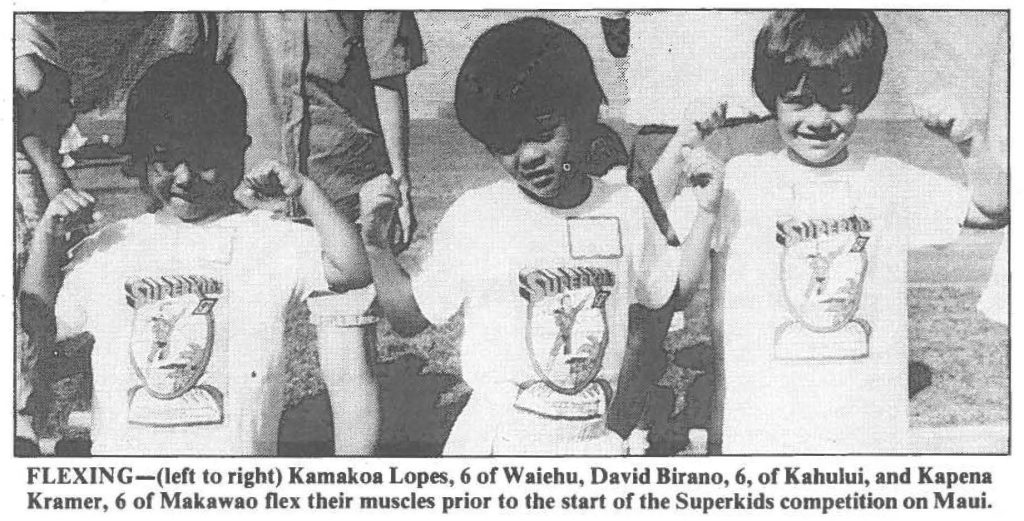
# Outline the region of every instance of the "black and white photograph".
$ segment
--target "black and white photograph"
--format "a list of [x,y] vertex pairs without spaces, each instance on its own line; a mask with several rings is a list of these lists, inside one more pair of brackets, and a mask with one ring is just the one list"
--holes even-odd
[[261,11],[50,11],[13,8],[12,84],[11,271],[12,450],[15,458],[176,456],[357,457],[367,458],[679,456],[685,467],[716,456],[1010,455],[1010,10],[732,9],[424,10],[408,11],[294,10],[279,2]]

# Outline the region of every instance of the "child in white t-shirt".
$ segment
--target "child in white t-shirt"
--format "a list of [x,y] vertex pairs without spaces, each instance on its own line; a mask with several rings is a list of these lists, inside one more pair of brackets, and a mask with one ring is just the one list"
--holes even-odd
[[695,152],[686,166],[709,175],[709,184],[688,200],[677,201],[672,210],[685,216],[690,233],[680,248],[670,247],[659,232],[642,199],[632,188],[593,177],[582,160],[591,134],[598,128],[597,113],[603,97],[587,47],[574,34],[557,24],[537,18],[524,18],[491,28],[474,43],[460,71],[456,86],[456,113],[463,128],[488,148],[507,174],[507,178],[463,194],[446,213],[435,233],[432,253],[417,276],[406,275],[387,245],[387,230],[396,198],[394,187],[372,182],[361,194],[365,206],[363,230],[380,303],[393,328],[401,334],[415,334],[432,324],[442,324],[461,308],[465,318],[460,352],[463,377],[474,391],[444,447],[446,455],[495,454],[625,454],[626,443],[606,425],[607,406],[620,384],[619,373],[625,351],[628,307],[635,302],[653,308],[664,304],[678,284],[687,292],[697,284],[707,253],[720,190],[718,171]]
[[946,178],[889,158],[857,154],[849,149],[858,118],[877,93],[887,46],[885,31],[873,13],[865,11],[806,10],[774,12],[758,36],[754,51],[753,85],[763,104],[774,112],[785,151],[735,158],[728,163],[712,279],[717,345],[723,359],[721,440],[724,453],[859,453],[904,451],[908,423],[906,266],[908,248],[954,241],[961,226],[998,227],[1007,222],[1006,175],[992,179],[980,175],[982,139],[956,107],[932,100],[918,109],[924,125],[955,143],[972,173],[971,191]]
[[[285,354],[281,346],[286,307],[316,290],[357,288],[369,282],[369,272],[356,226],[340,217],[320,190],[305,177],[271,164],[249,173],[234,196],[251,208],[262,202],[252,188],[280,183],[280,193],[297,198],[316,228],[273,219],[267,211],[240,212],[232,194],[243,178],[243,155],[247,145],[245,99],[228,71],[188,54],[167,58],[152,66],[134,88],[128,100],[125,147],[142,176],[142,185],[162,207],[153,213],[116,222],[75,246],[67,266],[66,230],[89,218],[95,200],[84,192],[68,189],[53,199],[39,222],[21,291],[39,315],[50,315],[52,326],[29,332],[46,341],[88,331],[96,338],[92,354],[93,392],[92,453],[110,455],[174,455],[178,454],[243,455],[275,454],[285,379]],[[334,353],[351,361],[350,399],[368,413],[357,422],[376,421],[376,396],[363,353]],[[375,442],[364,439],[367,454]]]

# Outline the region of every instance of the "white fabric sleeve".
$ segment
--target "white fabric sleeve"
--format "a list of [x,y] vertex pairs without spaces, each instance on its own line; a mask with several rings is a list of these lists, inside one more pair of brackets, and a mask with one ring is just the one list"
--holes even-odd
[[110,253],[121,240],[135,232],[128,220],[122,220],[108,225],[74,245],[69,251],[70,259],[63,268],[64,278],[55,303],[55,313],[57,330],[57,340],[62,340],[84,332],[88,324],[88,313],[91,297],[100,291],[98,287],[105,276],[104,270],[117,262],[117,253]]
[[414,296],[420,310],[431,323],[437,325],[443,324],[458,311],[467,295],[466,278],[467,271],[473,269],[466,262],[470,249],[480,247],[473,244],[472,238],[467,236],[469,229],[466,222],[470,217],[469,213],[464,211],[461,198],[447,211],[433,234],[432,251],[423,264],[420,272],[412,277],[412,287]]
[[289,229],[285,233],[293,234],[294,238],[292,268],[295,275],[295,294],[301,300],[305,300],[312,292],[327,290],[328,286],[324,265],[325,262],[319,236],[314,228],[300,224],[282,223],[287,224]]
[[898,234],[904,237],[907,248],[913,248],[926,245],[945,244],[954,241],[958,236],[971,204],[970,194],[965,186],[940,175],[926,171],[894,159],[888,159],[885,166],[894,170],[888,173],[891,179],[896,179],[894,200],[898,201],[895,224]]
[[671,201],[667,210],[669,220],[679,236],[681,241],[687,237],[699,209],[699,204],[696,198],[695,192],[692,187],[687,187],[682,189],[678,195]]
[[94,267],[96,263],[93,258],[93,262],[80,262],[65,273],[63,283],[58,293],[54,309],[56,324],[56,339],[60,341],[84,332],[88,322],[88,300],[90,293],[90,282],[96,281],[101,276]]
[[[634,192],[634,202],[633,207],[637,215],[636,221],[640,228],[635,235],[634,255],[630,260],[635,279],[634,302],[652,309],[661,308],[673,293],[677,284],[680,258],[678,248],[670,246],[658,228],[646,205],[639,195]],[[670,206],[670,214],[675,214],[676,206],[673,202]]]

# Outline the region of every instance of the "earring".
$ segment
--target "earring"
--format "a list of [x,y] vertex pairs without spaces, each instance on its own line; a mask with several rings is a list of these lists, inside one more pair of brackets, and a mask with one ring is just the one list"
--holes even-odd
[[562,166],[563,171],[567,173],[571,171],[572,169],[572,164],[569,162],[564,162]]

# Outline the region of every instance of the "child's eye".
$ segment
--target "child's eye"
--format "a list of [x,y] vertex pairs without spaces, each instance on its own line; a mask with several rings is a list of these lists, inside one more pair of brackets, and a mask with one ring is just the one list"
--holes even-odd
[[780,96],[780,101],[785,104],[797,105],[803,108],[808,107],[813,104],[813,96],[802,93],[787,93]]
[[500,155],[512,155],[518,150],[519,144],[497,144],[495,145],[490,145],[487,147],[489,152],[493,154]]
[[554,130],[549,130],[551,131],[546,131],[542,132],[535,137],[535,142],[548,142],[552,140],[555,136]]

